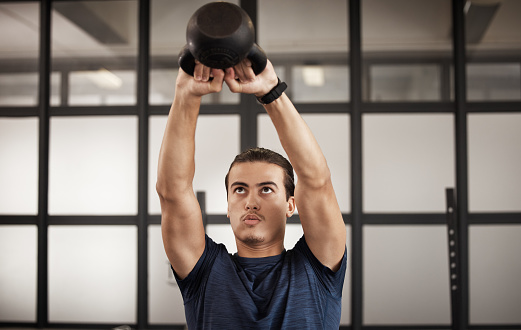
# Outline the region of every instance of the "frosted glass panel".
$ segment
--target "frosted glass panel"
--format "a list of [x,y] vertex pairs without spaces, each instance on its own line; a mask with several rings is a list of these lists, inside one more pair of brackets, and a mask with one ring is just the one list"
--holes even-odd
[[365,226],[363,230],[364,286],[364,324],[370,325],[397,324],[401,325],[420,324],[450,324],[450,302],[448,256],[447,241],[447,230],[445,226]]
[[148,257],[148,285],[149,293],[148,297],[149,301],[148,309],[149,317],[150,324],[185,324],[184,306],[181,294],[171,270],[169,262],[164,251],[160,225],[150,225],[148,229],[148,242],[149,246]]
[[326,103],[333,102],[345,102],[349,101],[349,83],[348,85],[349,71],[347,65],[305,65],[301,66],[296,66],[292,67],[291,95],[294,102],[322,102]]
[[128,214],[133,215],[137,213],[137,117],[59,117],[51,118],[50,145],[49,213],[56,215],[66,214],[71,215]]
[[37,214],[38,202],[38,118],[0,118],[0,214],[20,214],[33,215]]
[[25,225],[23,226],[0,226],[0,322],[36,322],[37,258],[37,233],[36,226]]
[[[302,116],[314,134],[328,162],[332,176],[333,183],[341,210],[346,213],[350,212],[350,161],[349,116],[346,114],[303,114]],[[281,145],[275,129],[268,115],[264,114],[258,116],[258,131],[259,137],[258,142],[259,146],[271,149],[287,157]]]
[[454,156],[453,117],[449,115],[382,115],[364,115],[363,120],[363,177],[364,187],[363,196],[365,212],[443,212],[445,208],[445,188],[454,186]]
[[469,278],[470,286],[469,290],[470,324],[521,324],[521,319],[521,264],[518,259],[521,254],[521,225],[503,225],[497,226],[487,225],[485,226],[470,226],[469,233]]
[[469,170],[469,211],[476,212],[498,211],[505,212],[521,212],[521,114],[470,114],[468,118]]
[[136,322],[137,286],[137,232],[136,227],[130,226],[49,226],[49,322],[120,323],[127,324]]
[[[210,214],[226,214],[227,210],[226,192],[224,182],[224,178],[233,159],[239,152],[240,147],[239,128],[239,115],[201,115],[198,120],[196,135],[196,152],[195,156],[196,170],[194,181],[194,191],[206,191],[206,211]],[[149,153],[150,157],[149,168],[149,213],[156,214],[161,213],[159,201],[155,187],[157,179],[157,167],[160,147],[166,125],[167,116],[151,116],[150,121],[150,138]]]

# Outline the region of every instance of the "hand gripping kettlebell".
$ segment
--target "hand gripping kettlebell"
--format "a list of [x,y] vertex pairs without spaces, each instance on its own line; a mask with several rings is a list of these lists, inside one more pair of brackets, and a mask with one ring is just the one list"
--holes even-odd
[[254,42],[255,36],[253,24],[246,12],[237,5],[225,2],[212,2],[201,7],[193,14],[188,23],[186,34],[187,43],[179,54],[179,66],[187,73],[193,76],[196,59],[205,65],[212,68],[221,69],[232,67],[241,62],[245,57],[251,61],[253,71],[257,75],[265,69],[267,62],[267,58],[263,50]]

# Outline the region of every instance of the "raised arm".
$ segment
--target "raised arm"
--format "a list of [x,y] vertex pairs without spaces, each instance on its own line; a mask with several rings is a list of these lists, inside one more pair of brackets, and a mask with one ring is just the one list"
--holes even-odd
[[[186,277],[193,268],[202,254],[205,247],[204,230],[200,208],[193,190],[192,182],[195,174],[195,131],[202,95],[214,92],[219,92],[222,88],[224,74],[222,70],[212,70],[197,63],[193,78],[180,69],[176,84],[176,90],[174,100],[170,110],[160,152],[158,170],[158,177],[156,187],[160,199],[162,216],[161,224],[164,247],[168,258],[177,275],[181,278]],[[215,78],[209,81],[210,71]]]
[[[288,156],[293,166],[298,178],[295,191],[295,200],[307,243],[313,253],[321,263],[336,271],[340,265],[341,260],[345,251],[345,243],[346,237],[345,226],[332,184],[330,171],[325,158],[317,142],[309,128],[284,92],[280,97],[271,103],[264,106],[275,127],[282,145]],[[259,97],[266,94],[277,85],[277,77],[269,61],[267,67],[261,75],[255,77],[249,67],[243,63],[235,69],[235,75],[239,77],[242,83],[230,78],[231,74],[227,72],[225,80],[233,92],[252,93]]]

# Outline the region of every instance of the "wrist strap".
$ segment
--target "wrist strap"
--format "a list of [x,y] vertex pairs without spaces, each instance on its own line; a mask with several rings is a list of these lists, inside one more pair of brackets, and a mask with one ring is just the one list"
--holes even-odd
[[268,104],[274,101],[279,98],[286,89],[287,88],[287,84],[285,82],[281,82],[280,78],[278,78],[278,83],[270,92],[265,95],[261,97],[257,97],[258,102],[264,105]]

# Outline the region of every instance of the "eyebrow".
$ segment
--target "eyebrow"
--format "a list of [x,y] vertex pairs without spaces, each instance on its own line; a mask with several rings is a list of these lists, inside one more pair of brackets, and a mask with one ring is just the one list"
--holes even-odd
[[[259,187],[265,186],[269,186],[270,185],[275,187],[278,188],[277,184],[275,182],[271,181],[264,181],[266,182],[262,182],[255,185]],[[243,182],[237,181],[230,185],[230,187],[239,186],[249,187],[249,185]]]

